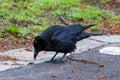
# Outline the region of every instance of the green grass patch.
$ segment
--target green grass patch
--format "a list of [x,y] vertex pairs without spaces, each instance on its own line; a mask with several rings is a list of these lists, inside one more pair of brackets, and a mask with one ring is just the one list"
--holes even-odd
[[17,26],[13,24],[14,25],[10,25],[10,26],[6,28],[6,33],[17,34],[20,36],[27,36],[30,32],[30,30],[28,28],[22,27]]
[[100,23],[105,19],[107,19],[110,24],[112,22],[116,20],[112,20],[116,17],[115,16],[112,12],[106,10],[102,10],[97,7],[86,5],[81,5],[79,6],[70,8],[70,9],[66,11],[64,10],[57,10],[54,12],[53,13],[54,16],[55,14],[60,16],[61,15],[65,15],[66,19],[70,21],[81,21],[85,23]]
[[[53,25],[54,24],[62,24],[59,19],[59,18],[61,15],[65,17],[67,21],[73,22],[71,21],[80,22],[81,22],[85,24],[99,24],[105,20],[106,20],[107,23],[115,23],[119,24],[120,22],[118,19],[119,18],[112,13],[112,12],[104,10],[101,10],[100,8],[93,6],[87,5],[83,5],[79,2],[84,1],[82,0],[16,0],[16,3],[15,0],[0,0],[0,21],[6,26],[8,26],[6,32],[7,30],[7,33],[17,34],[21,36],[31,36],[31,33],[34,37],[35,36],[41,32],[49,26]],[[95,28],[91,29],[93,30],[95,30],[100,29],[97,27]],[[0,37],[2,35],[1,31],[0,33]],[[84,0],[85,1],[87,0]]]

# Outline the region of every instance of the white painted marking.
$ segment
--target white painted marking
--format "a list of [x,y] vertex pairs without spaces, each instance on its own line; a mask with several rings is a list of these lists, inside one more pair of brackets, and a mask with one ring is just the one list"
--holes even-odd
[[104,54],[115,55],[120,55],[120,47],[106,47],[101,49],[100,48],[99,52]]

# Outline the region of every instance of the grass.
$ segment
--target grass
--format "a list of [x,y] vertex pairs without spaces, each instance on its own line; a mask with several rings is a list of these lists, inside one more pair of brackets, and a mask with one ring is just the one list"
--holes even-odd
[[103,21],[105,19],[103,18],[109,17],[107,18],[112,19],[116,16],[114,14],[109,11],[102,10],[96,7],[92,6],[84,5],[79,5],[81,6],[77,8],[75,7],[70,8],[68,11],[59,11],[61,10],[57,11],[56,12],[57,15],[61,15],[65,14],[66,15],[66,19],[72,21],[72,20],[77,21],[82,21],[86,23],[99,23]]
[[[6,26],[5,29],[6,30],[0,31],[0,37],[2,37],[6,35],[1,33],[4,33],[2,32],[13,34],[13,35],[16,34],[21,37],[33,37],[37,35],[49,26],[55,24],[62,24],[59,20],[59,18],[61,15],[65,17],[67,21],[73,22],[71,21],[80,22],[86,24],[94,23],[95,24],[101,24],[105,19],[107,23],[112,23],[116,24],[120,23],[116,17],[112,12],[104,10],[99,9],[98,7],[87,5],[83,5],[79,2],[84,0],[16,0],[18,2],[15,2],[15,0],[4,0],[0,0],[0,22],[4,24]],[[101,28],[98,26],[95,27],[90,29],[93,30],[98,30]],[[110,0],[106,0],[108,1]]]

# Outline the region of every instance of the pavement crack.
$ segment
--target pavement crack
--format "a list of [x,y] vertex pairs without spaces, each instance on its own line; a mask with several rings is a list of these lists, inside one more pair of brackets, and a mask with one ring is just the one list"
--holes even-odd
[[98,40],[91,38],[88,39],[91,40],[103,43],[112,43],[110,42],[109,42]]

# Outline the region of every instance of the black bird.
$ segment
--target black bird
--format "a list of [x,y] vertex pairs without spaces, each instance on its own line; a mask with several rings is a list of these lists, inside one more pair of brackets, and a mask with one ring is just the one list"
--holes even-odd
[[69,25],[65,27],[66,26],[56,25],[52,26],[48,28],[35,38],[33,45],[34,45],[34,60],[35,60],[37,56],[40,51],[55,51],[56,53],[52,58],[50,61],[53,61],[55,57],[59,52],[64,53],[64,54],[60,60],[59,62],[62,62],[62,59],[67,55],[65,54],[70,53],[74,51],[76,47],[75,45],[77,41],[81,40],[90,36],[95,36],[100,34],[87,33],[83,32],[85,30],[95,25],[88,25],[84,26],[79,24],[71,24],[73,25]]

